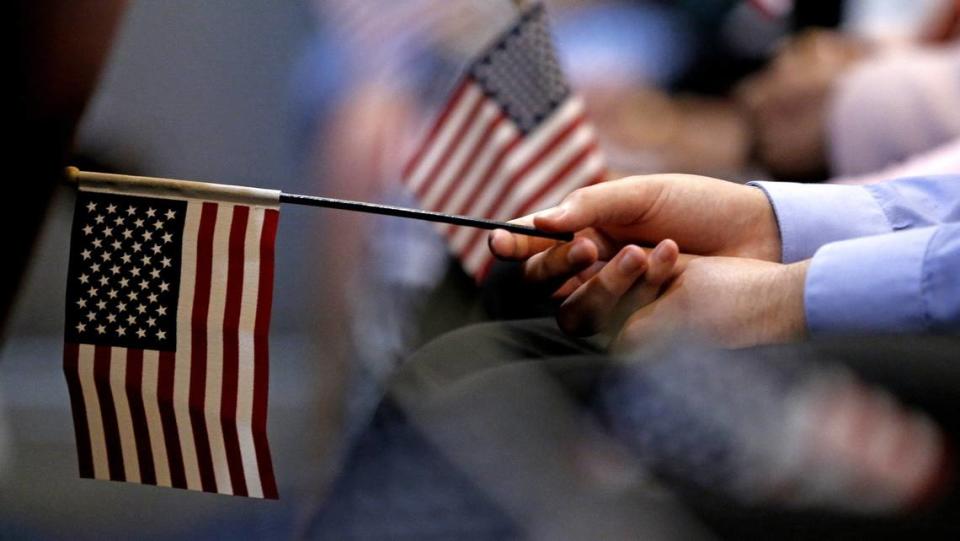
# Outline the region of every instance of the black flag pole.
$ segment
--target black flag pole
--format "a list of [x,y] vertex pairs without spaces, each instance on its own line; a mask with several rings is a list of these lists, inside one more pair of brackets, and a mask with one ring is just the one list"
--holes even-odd
[[560,241],[569,241],[573,239],[573,233],[549,232],[523,225],[404,207],[333,198],[278,192],[266,190],[193,181],[81,171],[73,166],[66,169],[66,180],[75,183],[84,181],[108,183],[116,187],[125,185],[157,188],[186,195],[208,193],[215,189],[219,197],[232,196],[242,199],[252,193],[261,194],[274,194],[280,203],[335,209],[406,218],[491,230],[500,229],[523,235],[547,238]]
[[497,229],[503,229],[513,233],[546,238],[562,241],[569,241],[573,239],[573,233],[559,233],[543,231],[532,227],[497,221],[396,206],[314,196],[280,193],[280,202],[285,203],[370,213],[390,216],[415,219],[490,230]]

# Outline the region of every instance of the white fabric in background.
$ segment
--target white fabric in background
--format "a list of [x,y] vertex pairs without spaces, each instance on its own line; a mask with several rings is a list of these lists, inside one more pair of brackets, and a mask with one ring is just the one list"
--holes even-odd
[[837,83],[827,114],[827,132],[831,171],[837,176],[861,175],[881,170],[922,152],[931,150],[960,136],[960,45],[955,44],[949,47],[900,49],[887,51],[856,66]]

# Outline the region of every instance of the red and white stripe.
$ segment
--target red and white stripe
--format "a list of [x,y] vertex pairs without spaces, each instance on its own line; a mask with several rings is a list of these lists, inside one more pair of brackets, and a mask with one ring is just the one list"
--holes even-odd
[[65,347],[65,368],[74,414],[81,476],[256,497],[277,498],[277,492],[266,435],[268,371],[267,339],[272,296],[274,244],[278,218],[278,208],[190,199],[187,205],[182,250],[176,350],[171,352],[69,343]]
[[[426,209],[442,212],[501,220],[514,218],[555,204],[573,189],[603,180],[606,166],[597,145],[596,135],[586,119],[582,101],[576,97],[569,98],[525,137],[494,100],[488,98],[471,78],[467,77],[460,83],[403,173],[404,182]],[[483,240],[486,233],[481,230],[451,226],[440,226],[466,270],[479,280],[483,278],[492,260]]]

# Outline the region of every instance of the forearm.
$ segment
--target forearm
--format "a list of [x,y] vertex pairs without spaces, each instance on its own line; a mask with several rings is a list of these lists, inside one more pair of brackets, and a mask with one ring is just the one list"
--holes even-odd
[[769,305],[772,309],[762,324],[765,328],[762,335],[769,338],[760,342],[779,343],[784,343],[798,340],[807,335],[807,321],[805,307],[805,287],[810,261],[806,260],[795,263],[781,266],[772,279],[772,287],[769,288],[768,297],[771,301]]

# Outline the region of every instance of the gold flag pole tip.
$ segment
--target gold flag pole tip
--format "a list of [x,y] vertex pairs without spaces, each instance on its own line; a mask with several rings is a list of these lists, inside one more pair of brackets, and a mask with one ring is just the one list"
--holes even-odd
[[79,179],[80,171],[77,167],[73,166],[69,166],[65,168],[65,175],[64,179],[68,182],[75,185],[79,184]]

